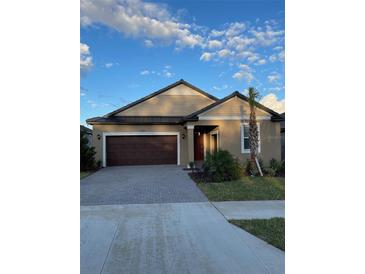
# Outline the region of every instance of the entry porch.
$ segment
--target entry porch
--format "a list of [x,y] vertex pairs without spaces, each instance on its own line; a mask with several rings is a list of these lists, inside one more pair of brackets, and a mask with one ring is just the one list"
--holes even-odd
[[212,153],[216,152],[219,148],[219,125],[186,125],[187,132],[188,154],[188,159],[189,163],[193,162],[196,164],[202,163],[205,158],[207,153]]

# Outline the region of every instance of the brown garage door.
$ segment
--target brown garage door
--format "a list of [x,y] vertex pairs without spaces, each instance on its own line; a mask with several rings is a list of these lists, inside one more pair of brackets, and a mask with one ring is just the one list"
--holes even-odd
[[164,136],[106,136],[106,152],[107,166],[128,165],[147,165],[170,164],[177,164],[177,136]]

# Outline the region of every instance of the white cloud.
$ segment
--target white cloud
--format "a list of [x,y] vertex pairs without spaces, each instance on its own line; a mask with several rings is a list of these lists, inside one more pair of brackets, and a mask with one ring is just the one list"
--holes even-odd
[[270,62],[281,61],[279,62],[284,62],[285,57],[285,53],[283,49],[282,52],[281,50],[278,54],[274,54],[269,57]]
[[170,65],[165,65],[163,70],[162,71],[146,70],[141,71],[140,74],[142,76],[153,75],[162,76],[168,78],[170,78],[175,74],[170,71],[171,67]]
[[225,35],[228,36],[233,36],[237,35],[246,29],[246,27],[244,23],[240,22],[234,22],[236,23],[231,23],[228,28],[225,32]]
[[284,31],[282,30],[274,31],[272,27],[270,25],[266,25],[266,30],[264,31],[257,29],[258,30],[254,29],[250,30],[250,33],[256,38],[255,43],[262,46],[269,46],[279,41],[283,37],[284,33]]
[[245,79],[247,82],[251,82],[254,78],[252,73],[248,71],[239,71],[235,73],[232,77],[237,80]]
[[170,78],[174,75],[172,73],[168,71],[164,71],[163,74],[166,78]]
[[240,64],[239,67],[240,69],[245,70],[250,70],[250,67],[246,64]]
[[226,84],[221,85],[223,86],[213,86],[213,89],[219,91],[227,89],[229,86]]
[[219,31],[214,29],[210,32],[210,36],[213,37],[218,37],[224,35],[225,32],[223,31]]
[[105,66],[107,68],[111,68],[113,65],[113,63],[106,63]]
[[100,108],[113,107],[117,107],[113,104],[109,103],[97,102],[99,103],[94,102],[96,101],[90,100],[85,101],[93,108]]
[[201,55],[200,60],[206,61],[210,61],[213,56],[213,54],[208,52],[205,52]]
[[[81,14],[81,24],[84,26],[95,24],[102,24],[120,32],[127,36],[136,37],[142,37],[148,40],[158,40],[169,43],[174,42],[180,47],[194,47],[202,43],[203,39],[200,35],[191,33],[191,25],[180,22],[172,16],[165,5],[156,3],[146,2],[139,0],[81,0],[80,6]],[[151,45],[148,41],[146,45]]]
[[251,62],[251,63],[256,61],[260,59],[260,57],[256,54],[254,54],[248,57],[247,58],[248,61]]
[[269,58],[270,62],[275,62],[277,60],[277,56],[275,55],[271,55]]
[[251,68],[248,65],[244,64],[240,64],[239,66],[240,70],[233,75],[232,77],[237,80],[240,80],[245,79],[249,84],[254,78]]
[[241,52],[240,52],[237,54],[239,57],[246,58],[250,56],[254,55],[254,53],[250,51],[243,51]]
[[84,92],[80,92],[80,96],[83,97],[81,96],[86,96],[86,93]]
[[279,113],[281,113],[285,112],[285,99],[279,100],[278,99],[276,95],[272,93],[269,93],[260,100],[260,103],[273,110]]
[[227,44],[228,47],[233,48],[238,51],[242,51],[248,47],[249,46],[253,44],[255,40],[251,38],[236,36],[232,36],[234,37],[228,37]]
[[282,51],[278,54],[278,57],[279,61],[284,62],[285,57],[285,53],[284,50]]
[[279,74],[275,72],[274,72],[267,77],[267,78],[270,83],[278,81],[281,77],[280,74]]
[[212,40],[208,41],[208,48],[210,49],[221,48],[223,44],[221,41],[215,40]]
[[193,48],[197,45],[202,45],[203,41],[203,39],[200,35],[196,35],[190,34],[188,35],[183,35],[180,39],[176,41],[176,44],[180,47],[188,46],[192,48]]
[[232,54],[231,53],[228,49],[223,49],[218,52],[219,57],[223,57],[221,58],[227,57]]
[[150,40],[146,39],[145,41],[144,39],[144,43],[145,47],[150,48],[154,46],[153,42]]
[[80,43],[80,54],[84,55],[88,55],[90,54],[89,47],[87,44]]
[[145,75],[149,75],[150,73],[150,71],[148,70],[144,70],[140,72],[141,73],[139,74],[144,76]]
[[265,59],[261,59],[255,64],[259,65],[263,65],[266,64],[266,60]]
[[279,92],[284,88],[280,87],[272,87],[267,89],[271,92]]
[[84,73],[90,70],[93,66],[92,57],[90,53],[89,47],[87,44],[81,43],[80,44],[80,70],[83,74]]
[[[227,58],[230,62],[237,61],[242,61],[241,57],[251,63],[262,65],[266,62],[284,61],[284,56],[282,43],[284,36],[284,31],[278,28],[278,23],[272,20],[266,21],[263,25],[255,27],[261,22],[235,22],[225,25],[223,29],[212,29],[192,23],[193,24],[183,22],[179,13],[172,14],[166,4],[151,2],[146,2],[142,0],[81,0],[80,8],[81,10],[81,24],[85,27],[97,24],[101,24],[119,32],[128,37],[141,38],[144,46],[149,48],[158,45],[175,45],[175,51],[187,47],[193,48],[198,47],[212,52],[202,52],[200,58],[203,61],[221,61],[220,58]],[[272,55],[264,61],[257,50],[261,47],[271,46]]]

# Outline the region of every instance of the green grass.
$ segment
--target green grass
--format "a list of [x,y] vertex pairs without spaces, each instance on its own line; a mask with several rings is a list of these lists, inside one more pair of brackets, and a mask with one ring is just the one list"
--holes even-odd
[[264,219],[242,220],[230,220],[229,222],[243,229],[265,241],[270,244],[284,251],[285,251],[285,218],[273,218],[271,219]]
[[93,172],[91,171],[80,171],[80,179],[82,179],[88,176]]
[[257,200],[285,200],[285,179],[281,177],[243,177],[236,181],[232,181],[217,183],[198,183],[197,185],[208,198],[209,200],[214,201],[234,201]]

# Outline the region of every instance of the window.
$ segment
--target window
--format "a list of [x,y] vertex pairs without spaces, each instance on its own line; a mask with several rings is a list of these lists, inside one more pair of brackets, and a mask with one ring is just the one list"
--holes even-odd
[[[241,124],[241,152],[244,153],[250,153],[249,138],[249,125],[248,123],[245,123]],[[260,129],[260,125],[261,124],[257,123],[258,131],[258,150],[259,154],[261,150],[261,146]]]

